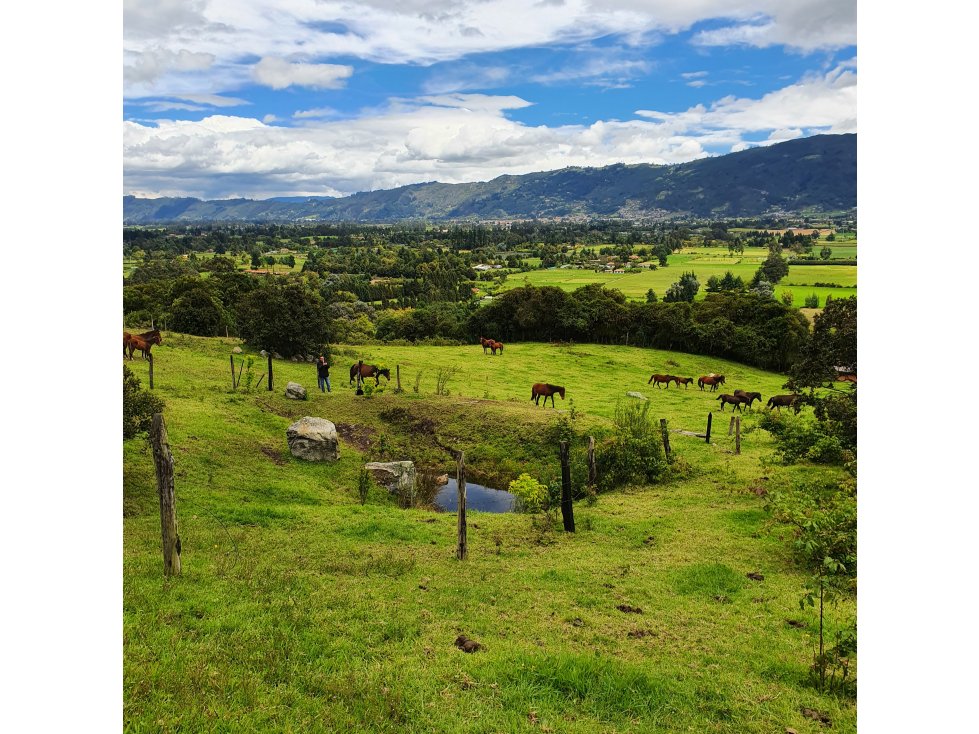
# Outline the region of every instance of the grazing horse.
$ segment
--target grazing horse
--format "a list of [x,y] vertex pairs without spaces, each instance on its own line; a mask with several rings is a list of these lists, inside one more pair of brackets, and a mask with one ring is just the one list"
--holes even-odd
[[153,344],[162,344],[162,336],[159,330],[155,329],[138,335],[129,334],[124,331],[124,353],[127,348],[130,361],[135,350],[140,350],[144,359],[148,359]]
[[741,406],[744,403],[748,402],[748,397],[726,394],[720,394],[717,399],[721,402],[721,412],[724,412],[724,408],[725,404],[733,404],[732,413],[734,408],[736,408],[743,413]]
[[750,409],[754,400],[758,400],[760,404],[763,395],[759,392],[748,392],[739,389],[734,391],[734,395],[740,397],[747,399],[747,404]]
[[504,345],[500,342],[491,340],[488,340],[491,342],[490,347],[494,356],[498,349],[502,355]]
[[797,415],[801,411],[800,396],[796,394],[778,395],[771,397],[766,406],[769,410],[773,407],[780,411],[781,407],[792,407]]
[[693,377],[673,377],[674,381],[677,387],[678,388],[681,383],[684,384],[686,390],[688,385],[693,382]]
[[647,383],[648,384],[655,382],[658,389],[661,383],[665,383],[668,390],[669,384],[677,378],[671,375],[656,374],[652,374],[650,378]]
[[711,375],[703,376],[698,379],[698,385],[702,391],[705,385],[709,385],[711,387],[711,391],[716,391],[718,386],[718,385],[725,384],[725,379],[724,375],[715,375]]
[[533,384],[532,391],[532,395],[531,399],[536,405],[540,405],[540,397],[544,396],[544,405],[546,408],[546,401],[549,396],[552,401],[552,407],[555,407],[553,394],[558,393],[565,400],[565,387],[549,384],[541,383]]
[[353,383],[357,376],[358,370],[362,380],[371,377],[375,377],[375,385],[379,384],[379,377],[383,376],[390,382],[390,372],[388,368],[379,368],[375,365],[370,365],[359,362],[351,366],[350,371],[350,383]]

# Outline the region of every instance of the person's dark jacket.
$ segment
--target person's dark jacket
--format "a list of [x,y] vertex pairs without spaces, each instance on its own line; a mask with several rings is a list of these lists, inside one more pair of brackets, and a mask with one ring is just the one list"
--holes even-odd
[[323,378],[329,378],[329,364],[323,362],[317,361],[317,369],[318,377]]

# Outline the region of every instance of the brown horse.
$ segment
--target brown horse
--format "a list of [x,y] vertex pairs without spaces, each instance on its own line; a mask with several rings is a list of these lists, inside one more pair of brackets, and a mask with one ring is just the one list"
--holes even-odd
[[763,395],[759,392],[748,392],[739,389],[734,391],[734,395],[740,397],[747,399],[747,404],[750,409],[754,400],[758,400],[760,404]]
[[124,331],[124,355],[127,348],[130,361],[135,350],[140,350],[144,359],[148,359],[150,354],[151,348],[154,344],[162,344],[162,336],[159,330],[155,329],[138,335],[129,334]]
[[544,405],[546,408],[546,401],[549,396],[552,401],[552,407],[555,407],[553,394],[558,393],[565,400],[565,387],[543,383],[538,383],[533,385],[532,390],[532,395],[531,399],[536,405],[540,405],[540,397],[544,396]]
[[732,404],[732,410],[736,407],[739,411],[743,412],[741,405],[749,400],[747,397],[725,394],[720,394],[717,399],[721,402],[721,412],[723,412],[725,404]]
[[681,384],[684,384],[686,390],[689,384],[693,382],[693,377],[673,377],[677,387]]
[[668,390],[668,388],[670,383],[676,378],[672,375],[654,374],[653,373],[647,383],[648,384],[655,382],[658,389],[661,383],[665,383]]
[[702,376],[698,379],[698,385],[702,391],[705,385],[711,386],[711,391],[716,391],[719,384],[720,385],[725,384],[725,379],[724,375],[712,375]]
[[479,335],[479,340],[485,355],[487,349],[492,347],[495,341],[491,339],[486,339]]
[[491,346],[492,354],[495,355],[498,349],[502,355],[504,345],[501,342],[489,340],[491,341]]
[[357,376],[358,370],[362,380],[371,377],[375,377],[375,385],[379,384],[379,377],[383,376],[390,382],[390,372],[388,368],[379,368],[375,365],[371,365],[365,364],[361,361],[351,366],[350,371],[350,383],[353,383]]
[[797,415],[801,410],[801,404],[800,400],[801,396],[794,394],[788,395],[778,395],[771,397],[766,406],[769,410],[774,407],[780,411],[781,407],[792,407]]

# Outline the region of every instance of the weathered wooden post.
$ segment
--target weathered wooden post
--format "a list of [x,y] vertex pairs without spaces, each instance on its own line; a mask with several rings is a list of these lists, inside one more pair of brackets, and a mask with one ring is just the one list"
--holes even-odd
[[149,385],[150,389],[154,389],[154,379],[153,360],[153,356],[151,351],[147,354],[149,362]]
[[268,369],[268,382],[267,380],[268,391],[273,391],[273,379],[272,356],[270,351],[267,355]]
[[594,486],[597,482],[597,468],[595,454],[595,441],[593,436],[589,436],[588,449],[588,482],[589,486]]
[[458,498],[457,533],[458,537],[457,544],[457,559],[461,560],[465,560],[467,556],[467,536],[466,513],[466,483],[464,457],[464,452],[460,450],[458,453],[457,464],[457,488]]
[[397,386],[395,392],[399,393],[403,392],[400,379],[400,366],[399,363],[396,367],[396,374]]
[[732,415],[730,420],[728,436],[731,436],[734,430],[735,424],[735,416]]
[[571,482],[569,452],[567,441],[560,441],[560,452],[562,483],[562,497],[561,506],[564,529],[567,532],[575,532],[571,491]]
[[710,439],[712,419],[712,412],[709,412],[707,421],[706,436],[706,443],[710,444]]
[[661,432],[665,455],[667,462],[671,461],[671,449],[669,439],[668,425],[666,419],[660,419]]
[[735,453],[740,456],[741,450],[741,425],[740,416],[736,420],[736,448]]
[[237,385],[235,377],[234,364],[234,358],[233,354],[229,355],[230,359],[231,374],[232,378],[233,389],[236,389]]
[[180,557],[181,547],[177,529],[175,505],[173,459],[168,442],[168,438],[162,414],[157,413],[152,416],[150,435],[156,472],[159,498],[165,576],[179,575],[181,571]]

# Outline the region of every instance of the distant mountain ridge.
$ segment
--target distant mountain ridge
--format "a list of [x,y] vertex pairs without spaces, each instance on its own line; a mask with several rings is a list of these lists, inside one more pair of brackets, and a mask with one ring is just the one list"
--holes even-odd
[[807,211],[843,211],[856,207],[857,161],[857,134],[813,136],[681,164],[618,164],[597,168],[571,168],[520,175],[504,175],[490,181],[458,184],[424,183],[342,197],[278,197],[268,200],[172,198],[145,199],[124,195],[124,223],[129,224],[180,222],[346,221],[383,222],[408,219],[447,220],[473,219],[482,220],[548,218],[577,216],[673,219],[687,217],[745,217]]

